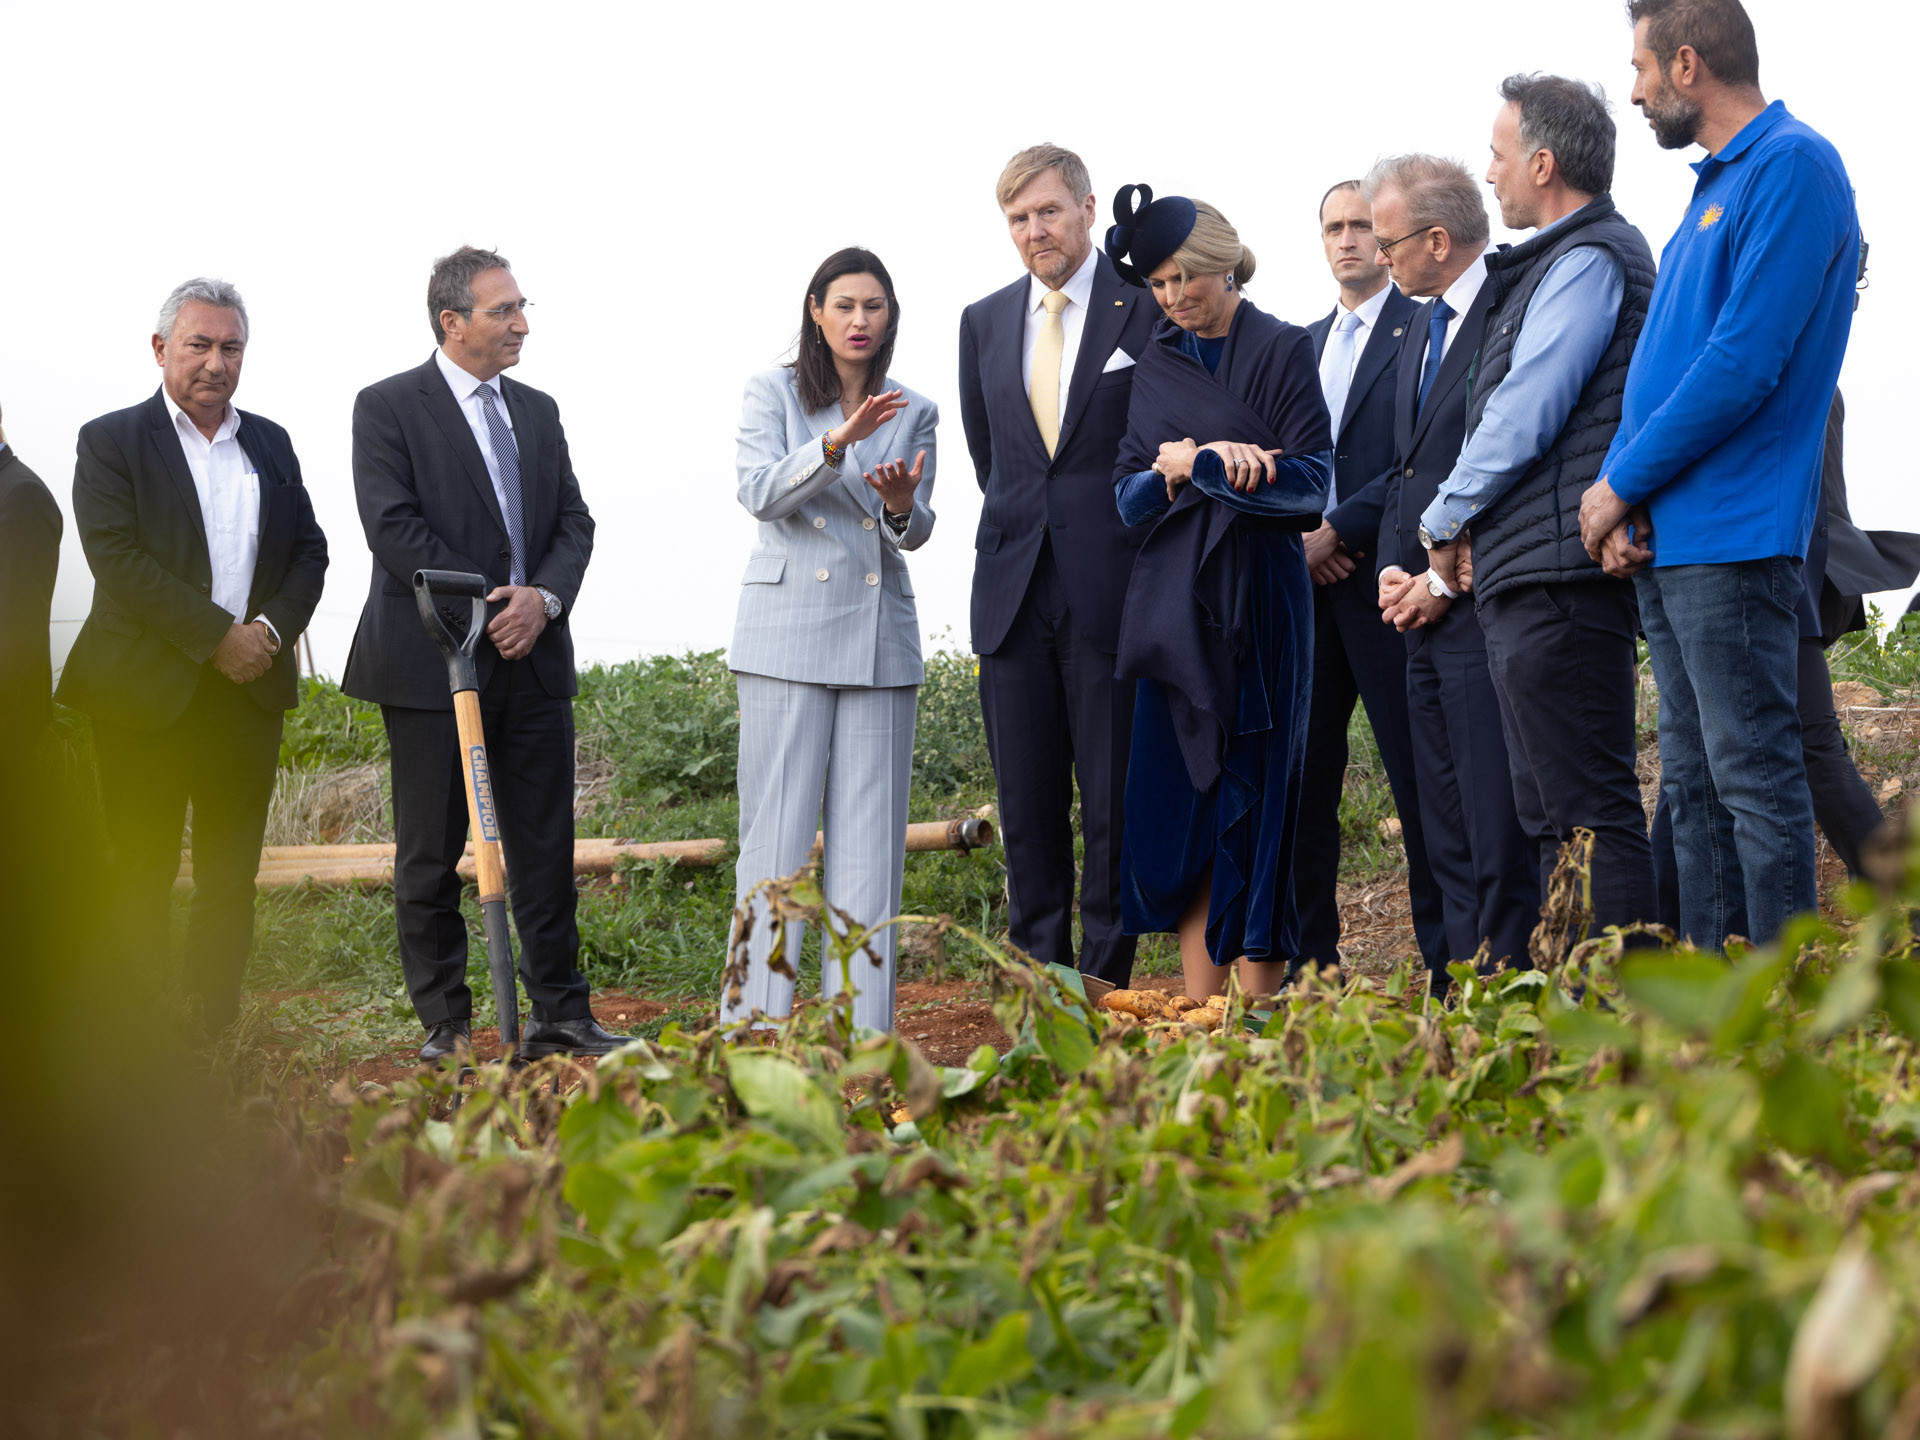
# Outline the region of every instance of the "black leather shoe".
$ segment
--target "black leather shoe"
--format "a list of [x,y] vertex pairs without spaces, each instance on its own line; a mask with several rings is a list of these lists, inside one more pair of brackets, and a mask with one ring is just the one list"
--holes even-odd
[[529,1020],[522,1034],[519,1050],[521,1058],[535,1059],[558,1054],[601,1056],[611,1053],[629,1042],[627,1037],[611,1035],[590,1018],[559,1021]]
[[469,1022],[447,1021],[431,1027],[427,1040],[418,1052],[421,1064],[430,1065],[457,1054],[471,1055]]

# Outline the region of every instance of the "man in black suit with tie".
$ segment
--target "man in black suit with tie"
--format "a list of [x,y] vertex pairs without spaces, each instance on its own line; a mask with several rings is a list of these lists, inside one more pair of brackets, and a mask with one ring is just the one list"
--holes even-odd
[[164,950],[183,826],[191,804],[195,893],[187,942],[184,986],[211,1030],[234,1019],[252,936],[255,884],[285,712],[298,703],[294,646],[320,597],[328,556],[289,436],[279,425],[233,406],[250,330],[241,296],[225,281],[196,278],[176,288],[164,305],[151,343],[164,383],[147,402],[89,421],[79,435],[73,511],[95,584],[91,610],[62,672],[59,699],[90,714],[124,944]]
[[[347,694],[380,704],[389,742],[396,840],[395,901],[401,963],[411,998],[428,1037],[419,1057],[428,1064],[468,1048],[473,1000],[466,982],[468,938],[456,868],[467,838],[468,810],[445,663],[421,623],[411,584],[416,569],[480,573],[489,583],[489,614],[476,654],[479,695],[531,1020],[522,1033],[521,1053],[531,1058],[557,1053],[606,1054],[622,1043],[592,1020],[587,983],[579,972],[573,858],[574,696],[577,686],[568,621],[590,557],[594,526],[574,476],[556,404],[549,395],[502,376],[517,361],[528,330],[527,304],[504,257],[464,246],[434,264],[426,306],[438,348],[425,364],[367,387],[357,398],[353,420],[353,478],[363,527],[376,564],[342,685]],[[464,622],[464,602],[449,619]]]
[[1077,778],[1084,852],[1079,903],[1082,939],[1077,968],[1120,986],[1129,981],[1136,941],[1123,933],[1119,895],[1123,797],[1132,726],[1133,687],[1114,681],[1121,608],[1141,535],[1121,524],[1114,497],[1114,466],[1126,426],[1133,367],[1156,317],[1144,291],[1126,285],[1090,239],[1096,207],[1085,165],[1071,150],[1040,144],[1011,158],[995,192],[1028,274],[965,309],[960,330],[960,393],[964,430],[985,500],[977,534],[971,617],[987,739],[998,785],[1008,876],[1010,940],[1042,963],[1076,964],[1072,930],[1075,872],[1071,809]]
[[1340,927],[1337,884],[1341,845],[1338,815],[1348,758],[1347,731],[1356,701],[1363,699],[1400,818],[1415,932],[1429,967],[1446,963],[1442,900],[1428,864],[1419,813],[1407,701],[1405,642],[1381,624],[1373,565],[1392,460],[1399,352],[1417,306],[1391,284],[1359,180],[1334,185],[1322,199],[1321,238],[1340,294],[1336,310],[1307,327],[1314,340],[1324,391],[1335,428],[1335,501],[1320,528],[1305,537],[1307,561],[1316,584],[1313,690],[1292,880],[1300,921],[1301,946],[1294,966],[1337,964]]
[[[1379,245],[1402,292],[1430,300],[1409,322],[1400,353],[1395,414],[1395,458],[1385,499],[1377,571],[1381,618],[1405,634],[1409,705],[1425,849],[1442,896],[1449,959],[1469,959],[1485,943],[1490,961],[1524,965],[1540,901],[1536,853],[1519,826],[1498,703],[1474,606],[1428,567],[1420,519],[1453,469],[1464,442],[1471,375],[1493,299],[1484,254],[1491,232],[1478,184],[1459,162],[1412,154],[1379,162],[1365,183]],[[1444,991],[1448,977],[1429,960],[1435,992]]]
[[50,614],[63,528],[62,516],[50,490],[18,456],[0,428],[0,774],[21,766],[44,730],[51,713]]

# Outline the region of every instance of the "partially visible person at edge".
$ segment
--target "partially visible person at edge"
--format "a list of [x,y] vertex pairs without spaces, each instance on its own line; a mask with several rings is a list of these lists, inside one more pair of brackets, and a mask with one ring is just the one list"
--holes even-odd
[[[964,310],[959,336],[961,418],[984,499],[976,539],[970,619],[986,736],[996,779],[1007,872],[1009,939],[1038,962],[1063,964],[1124,987],[1130,976],[1137,941],[1123,929],[1120,906],[1122,808],[1132,716],[1132,689],[1116,682],[1114,661],[1127,582],[1142,534],[1121,522],[1112,501],[1112,469],[1126,426],[1134,366],[1159,311],[1140,290],[1125,284],[1091,239],[1096,209],[1086,165],[1070,150],[1044,143],[1013,155],[999,178],[995,193],[1026,274]],[[1076,962],[1074,796],[1077,783],[1084,858],[1079,873],[1080,942]]]
[[[1845,404],[1837,391],[1829,411],[1823,446],[1820,513],[1813,532],[1797,608],[1799,630],[1796,690],[1802,747],[1815,820],[1853,879],[1862,878],[1865,841],[1885,820],[1879,803],[1857,770],[1838,720],[1825,651],[1844,635],[1869,628],[1863,595],[1908,588],[1920,572],[1920,533],[1862,530],[1851,519],[1844,476],[1843,447]],[[1662,794],[1651,830],[1661,924],[1680,929],[1677,864],[1674,856],[1671,811]],[[1749,923],[1743,911],[1729,916],[1729,934],[1745,934]]]
[[1738,0],[1633,0],[1635,101],[1664,149],[1704,146],[1693,198],[1663,256],[1646,326],[1629,374],[1620,429],[1580,512],[1584,545],[1615,574],[1633,573],[1659,694],[1663,791],[1672,811],[1682,934],[1717,947],[1743,905],[1753,941],[1771,941],[1791,915],[1816,906],[1813,821],[1797,702],[1798,598],[1817,509],[1822,433],[1850,331],[1860,237],[1848,174],[1832,145],[1761,92],[1754,28]]
[[202,277],[177,286],[164,302],[150,343],[163,383],[144,403],[94,419],[80,430],[73,496],[75,520],[95,583],[91,609],[62,672],[58,697],[90,715],[123,946],[159,957],[166,951],[173,881],[180,867],[183,829],[191,806],[194,893],[186,943],[184,989],[210,1032],[236,1019],[253,933],[256,874],[277,768],[284,713],[298,702],[294,647],[321,595],[329,556],[289,436],[278,424],[233,405],[250,336],[248,314],[235,286]]
[[[917,699],[923,669],[914,592],[904,553],[921,547],[932,533],[937,407],[890,376],[901,311],[892,279],[876,254],[849,247],[820,264],[805,290],[796,359],[756,375],[747,383],[737,444],[738,499],[760,528],[744,574],[729,663],[738,687],[740,834],[736,897],[742,904],[761,882],[799,870],[824,832],[823,887],[827,902],[863,927],[888,920],[900,911]],[[756,900],[745,977],[722,994],[722,1023],[783,1018],[792,1008],[802,935],[799,923],[787,926],[782,974],[770,965],[775,932]],[[830,1000],[852,981],[851,1019],[858,1028],[890,1031],[894,1022],[895,928],[875,934],[845,969],[824,950],[822,995]]]
[[1187,994],[1197,1000],[1223,990],[1235,962],[1247,994],[1277,994],[1299,941],[1289,877],[1307,737],[1314,604],[1300,532],[1318,529],[1333,477],[1331,426],[1307,332],[1260,311],[1242,292],[1256,265],[1234,228],[1210,205],[1132,185],[1119,192],[1104,248],[1124,277],[1149,289],[1163,313],[1139,362],[1115,477],[1118,510],[1130,526],[1151,527],[1133,570],[1122,620],[1117,674],[1136,685],[1123,847],[1123,915],[1129,933],[1177,932]]
[[51,717],[50,614],[64,524],[57,501],[35,472],[21,459],[0,428],[0,776],[25,764]]
[[1541,893],[1545,895],[1561,849],[1581,827],[1593,834],[1590,895],[1595,929],[1647,922],[1655,914],[1654,877],[1637,772],[1637,614],[1631,584],[1607,576],[1579,543],[1579,507],[1616,431],[1629,366],[1656,277],[1650,246],[1612,202],[1616,129],[1603,93],[1574,79],[1516,74],[1501,84],[1488,173],[1507,228],[1538,232],[1527,241],[1488,254],[1489,286],[1494,294],[1468,408],[1468,437],[1458,461],[1422,517],[1419,535],[1435,571],[1459,588],[1459,555],[1471,549],[1471,591],[1483,632],[1511,766],[1516,814],[1538,857]]
[[[1408,325],[1400,359],[1395,411],[1395,447],[1379,539],[1377,600],[1383,622],[1401,632],[1408,652],[1407,681],[1419,800],[1428,859],[1442,894],[1448,959],[1470,961],[1485,947],[1488,963],[1524,963],[1539,907],[1538,855],[1519,826],[1509,760],[1480,622],[1461,592],[1430,567],[1417,536],[1422,517],[1457,464],[1464,442],[1473,373],[1494,296],[1484,254],[1491,233],[1480,186],[1462,163],[1433,156],[1407,155],[1380,161],[1366,179],[1379,244],[1403,293],[1430,300]],[[1430,992],[1443,995],[1450,983],[1448,971],[1430,962]]]
[[1313,666],[1308,736],[1292,870],[1280,883],[1292,885],[1299,918],[1299,949],[1291,970],[1338,964],[1340,931],[1337,885],[1341,846],[1339,812],[1348,760],[1348,730],[1356,701],[1363,701],[1400,818],[1414,929],[1421,953],[1431,969],[1445,966],[1444,908],[1428,862],[1420,816],[1407,697],[1407,648],[1401,637],[1380,623],[1373,566],[1394,446],[1394,411],[1403,338],[1418,306],[1390,282],[1388,261],[1376,244],[1371,210],[1358,179],[1337,183],[1323,197],[1318,215],[1321,239],[1338,291],[1334,310],[1306,327],[1314,344],[1334,438],[1334,487],[1324,522],[1304,538],[1306,562],[1315,584]]
[[[401,968],[415,1012],[427,1035],[418,1056],[427,1065],[470,1053],[472,994],[466,980],[470,939],[457,869],[469,831],[466,785],[445,662],[422,623],[412,583],[417,569],[478,573],[487,584],[487,617],[473,657],[514,927],[520,942],[519,973],[533,1013],[521,1033],[521,1056],[605,1055],[624,1042],[596,1024],[578,959],[577,897],[572,862],[575,744],[573,698],[578,688],[569,620],[593,550],[594,523],[574,473],[557,403],[551,396],[504,374],[519,363],[531,328],[529,305],[506,258],[494,251],[465,245],[434,262],[424,300],[436,348],[423,363],[370,385],[357,395],[352,418],[354,488],[363,529],[375,564],[341,685],[348,695],[379,704],[389,745],[395,840],[394,903]],[[464,630],[469,605],[443,605],[447,622]]]

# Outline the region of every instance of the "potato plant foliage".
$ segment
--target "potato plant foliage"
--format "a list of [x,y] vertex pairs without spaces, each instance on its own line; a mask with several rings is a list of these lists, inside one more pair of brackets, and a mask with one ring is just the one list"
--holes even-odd
[[[1121,1025],[983,939],[1013,1051],[938,1070],[902,1038],[848,1040],[839,1009],[812,1007],[760,1045],[670,1027],[558,1092],[559,1065],[486,1076],[454,1107],[451,1081],[404,1082],[392,1094],[308,1093],[303,1150],[331,1190],[335,1219],[316,1290],[320,1334],[261,1367],[263,1433],[688,1437],[1911,1436],[1920,1426],[1920,1255],[1912,1225],[1920,1119],[1920,980],[1901,907],[1864,903],[1846,935],[1809,919],[1779,947],[1723,959],[1589,941],[1559,971],[1457,976],[1452,1006],[1427,1003],[1407,972],[1290,998],[1264,1032],[1205,1036]],[[782,903],[817,909],[819,892],[802,875]]]

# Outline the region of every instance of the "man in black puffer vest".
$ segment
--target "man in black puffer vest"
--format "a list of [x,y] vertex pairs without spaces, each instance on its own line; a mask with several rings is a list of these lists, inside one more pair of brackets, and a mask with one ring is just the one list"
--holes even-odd
[[1642,234],[1619,215],[1610,196],[1616,132],[1603,94],[1579,82],[1552,76],[1513,76],[1502,84],[1489,175],[1509,229],[1538,229],[1531,239],[1488,256],[1489,282],[1495,289],[1468,414],[1468,441],[1455,468],[1422,518],[1421,537],[1441,578],[1473,591],[1500,704],[1520,823],[1539,848],[1543,895],[1560,848],[1579,826],[1595,833],[1591,891],[1596,929],[1653,919],[1655,911],[1652,864],[1636,770],[1635,598],[1630,583],[1607,577],[1582,546],[1580,498],[1598,476],[1621,415],[1626,376],[1653,289],[1656,263]]

